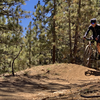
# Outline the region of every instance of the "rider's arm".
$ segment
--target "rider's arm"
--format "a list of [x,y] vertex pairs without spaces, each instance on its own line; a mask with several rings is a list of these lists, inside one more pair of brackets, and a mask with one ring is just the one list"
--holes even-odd
[[91,28],[91,25],[90,25],[87,30],[84,36],[85,38],[87,36]]

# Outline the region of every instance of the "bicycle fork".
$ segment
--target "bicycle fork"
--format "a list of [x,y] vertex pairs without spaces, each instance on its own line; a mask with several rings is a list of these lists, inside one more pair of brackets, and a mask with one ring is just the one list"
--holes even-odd
[[89,46],[89,50],[88,55],[89,55],[87,59],[87,64],[85,65],[90,67],[91,58],[92,52],[92,48],[93,47]]

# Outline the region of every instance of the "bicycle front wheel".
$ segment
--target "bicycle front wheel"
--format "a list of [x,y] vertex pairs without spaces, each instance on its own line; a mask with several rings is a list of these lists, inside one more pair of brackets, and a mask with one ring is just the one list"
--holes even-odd
[[84,56],[84,62],[83,60],[84,66],[90,67],[91,58],[92,52],[92,47],[89,45],[87,45],[85,49]]

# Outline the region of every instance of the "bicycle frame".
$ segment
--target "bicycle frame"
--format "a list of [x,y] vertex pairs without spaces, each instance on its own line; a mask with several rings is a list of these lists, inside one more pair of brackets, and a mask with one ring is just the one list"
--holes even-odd
[[90,38],[87,38],[85,39],[89,41],[88,44],[85,49],[84,56],[84,65],[88,67],[90,67],[90,66],[92,55],[95,59],[95,55],[93,55],[97,53],[97,49],[95,48],[94,50],[92,45],[94,45],[94,43],[90,43],[94,40]]

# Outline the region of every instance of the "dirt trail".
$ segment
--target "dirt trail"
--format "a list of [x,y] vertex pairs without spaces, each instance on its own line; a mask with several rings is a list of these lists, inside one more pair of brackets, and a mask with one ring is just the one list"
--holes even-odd
[[[7,75],[4,77],[1,76],[0,79],[0,100],[59,100],[78,99],[90,99],[94,97],[96,98],[93,100],[97,100],[96,99],[100,100],[99,96],[100,90],[100,71],[96,71],[95,69],[88,68],[80,65],[70,64],[66,64],[62,63],[64,64],[54,64],[42,66],[36,66],[29,69],[24,70],[26,71],[21,71],[15,74],[17,75],[13,77],[9,75]],[[90,94],[90,88],[92,92]],[[85,95],[85,96],[85,97],[81,95],[81,94]],[[86,96],[89,96],[90,97],[86,97]],[[85,93],[84,92],[85,90]],[[97,96],[99,97],[96,97]]]

